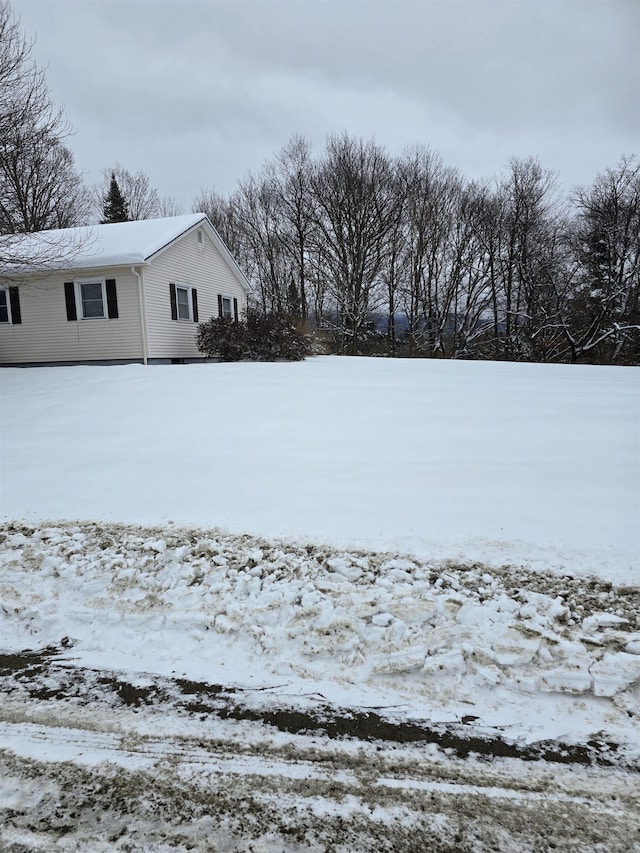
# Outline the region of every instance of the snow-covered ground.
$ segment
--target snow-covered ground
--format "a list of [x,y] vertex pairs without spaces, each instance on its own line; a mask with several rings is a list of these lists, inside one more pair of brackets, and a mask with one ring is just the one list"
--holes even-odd
[[[0,584],[0,779],[1,850],[138,850],[441,850],[528,849],[640,850],[640,768],[639,372],[620,368],[318,358],[300,364],[2,370]],[[158,823],[158,807],[173,815]]]
[[154,524],[172,522],[275,536],[303,537],[335,544],[409,552],[430,558],[469,559],[497,564],[526,562],[561,571],[602,573],[611,580],[624,580],[638,568],[640,372],[634,368],[323,357],[292,364],[232,364],[155,367],[4,369],[1,374],[2,486],[0,512],[5,518],[93,519]]

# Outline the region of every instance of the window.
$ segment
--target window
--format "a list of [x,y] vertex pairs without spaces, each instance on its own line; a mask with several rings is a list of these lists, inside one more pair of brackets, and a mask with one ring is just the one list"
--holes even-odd
[[226,320],[233,320],[237,323],[239,318],[238,309],[238,300],[234,296],[234,298],[220,294],[218,294],[218,316]]
[[220,302],[221,309],[219,314],[225,319],[232,319],[233,315],[232,306],[232,301],[230,297],[222,296]]
[[192,321],[197,323],[199,321],[198,312],[198,308],[197,289],[189,285],[173,283],[169,283],[171,316],[172,320],[177,321]]
[[86,279],[75,281],[75,297],[77,309],[77,315],[79,319],[102,319],[106,317],[106,297],[104,280],[100,279]]
[[16,285],[11,287],[0,287],[0,324],[14,325],[21,324],[21,314],[19,290]]
[[92,282],[78,282],[78,291],[80,303],[80,316],[84,319],[105,318],[105,296],[103,292],[104,283],[101,281],[94,281]]
[[191,320],[191,316],[189,294],[189,288],[176,285],[176,292],[177,312],[179,320]]
[[111,319],[117,319],[119,315],[116,283],[115,279],[106,279],[94,278],[90,279],[79,279],[74,282],[65,282],[64,286],[67,320],[72,321],[80,320]]

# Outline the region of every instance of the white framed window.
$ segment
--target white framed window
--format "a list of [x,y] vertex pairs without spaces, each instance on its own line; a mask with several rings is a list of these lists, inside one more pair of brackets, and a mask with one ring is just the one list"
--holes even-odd
[[225,319],[233,319],[233,307],[232,298],[227,296],[222,295],[220,303],[221,305],[221,316]]
[[99,279],[80,279],[75,281],[75,286],[77,315],[79,319],[105,319],[107,316],[107,303],[106,284],[105,279]]
[[176,284],[176,298],[177,314],[178,320],[192,321],[192,314],[190,292],[191,288],[187,286]]
[[11,324],[11,311],[9,293],[6,288],[0,288],[0,323]]

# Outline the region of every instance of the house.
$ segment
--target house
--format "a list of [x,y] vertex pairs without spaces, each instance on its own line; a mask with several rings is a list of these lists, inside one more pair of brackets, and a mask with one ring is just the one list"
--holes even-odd
[[177,363],[202,359],[195,342],[198,321],[220,316],[237,319],[246,312],[249,284],[207,217],[199,213],[180,216],[77,228],[0,238],[0,255],[26,256],[31,264],[0,269],[0,365],[84,363]]

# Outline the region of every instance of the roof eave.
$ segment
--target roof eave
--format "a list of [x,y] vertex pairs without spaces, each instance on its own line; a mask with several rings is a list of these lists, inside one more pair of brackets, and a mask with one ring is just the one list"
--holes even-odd
[[203,222],[208,220],[204,213],[202,217],[179,233],[166,243],[144,258],[147,263],[149,263],[154,259],[175,243],[193,230],[201,226]]
[[229,250],[206,214],[202,214],[201,218],[186,229],[163,246],[147,256],[146,260],[148,264],[176,242],[189,233],[204,225],[208,230],[213,241],[232,271],[247,294],[251,292],[252,289],[246,277],[240,268]]

